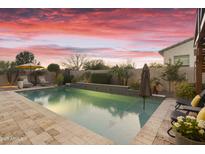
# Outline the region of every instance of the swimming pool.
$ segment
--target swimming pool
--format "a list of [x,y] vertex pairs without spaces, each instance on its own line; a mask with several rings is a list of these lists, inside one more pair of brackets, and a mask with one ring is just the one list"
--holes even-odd
[[59,88],[54,88],[38,90],[19,92],[18,93],[32,100],[37,103],[41,104],[48,109],[73,121],[99,134],[112,140],[117,144],[129,144],[140,130],[152,114],[157,108],[161,104],[162,99],[157,98],[153,98],[146,99],[145,110],[143,110],[143,99],[140,97],[135,97],[119,95],[93,91],[74,88],[66,87],[57,87]]

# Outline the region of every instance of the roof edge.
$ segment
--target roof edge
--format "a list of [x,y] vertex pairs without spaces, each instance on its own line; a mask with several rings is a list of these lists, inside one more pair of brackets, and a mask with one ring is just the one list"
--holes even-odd
[[180,45],[188,42],[194,40],[194,37],[189,38],[187,39],[172,45],[158,51],[160,55],[162,55],[164,51],[171,49]]

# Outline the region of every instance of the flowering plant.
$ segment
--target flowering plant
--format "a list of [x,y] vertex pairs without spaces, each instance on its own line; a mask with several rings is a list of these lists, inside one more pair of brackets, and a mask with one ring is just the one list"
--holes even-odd
[[180,116],[177,118],[177,122],[174,123],[173,128],[175,131],[179,133],[183,136],[189,139],[197,141],[204,142],[205,140],[205,121],[201,120],[197,121],[195,117],[191,116],[188,116],[184,117]]

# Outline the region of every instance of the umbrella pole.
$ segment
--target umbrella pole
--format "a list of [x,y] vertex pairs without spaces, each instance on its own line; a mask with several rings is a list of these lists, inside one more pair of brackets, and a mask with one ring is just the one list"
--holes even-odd
[[143,110],[145,110],[145,96],[143,96]]

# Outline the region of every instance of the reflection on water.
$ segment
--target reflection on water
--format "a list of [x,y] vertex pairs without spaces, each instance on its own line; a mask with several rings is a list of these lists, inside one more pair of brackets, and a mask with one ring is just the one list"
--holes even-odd
[[43,90],[22,92],[19,94],[21,94],[37,103],[41,103],[45,107],[53,111],[78,123],[83,126],[88,128],[112,140],[116,143],[121,144],[129,144],[136,135],[139,130],[143,126],[150,116],[156,109],[160,105],[161,100],[157,99],[146,99],[146,107],[143,111],[143,104],[142,98],[138,97],[132,97],[105,93],[86,90],[71,88],[65,88],[56,88]]

